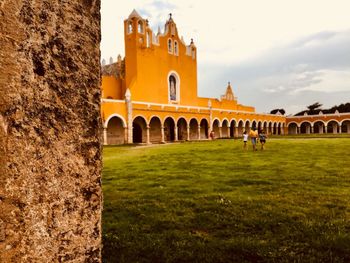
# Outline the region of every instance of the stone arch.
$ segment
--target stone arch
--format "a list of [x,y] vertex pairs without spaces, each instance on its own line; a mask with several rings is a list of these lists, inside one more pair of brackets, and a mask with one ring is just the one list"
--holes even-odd
[[262,128],[267,135],[268,133],[268,122],[266,121],[263,122],[263,127]]
[[342,133],[350,133],[350,119],[345,119],[340,122],[341,127],[340,128]]
[[107,140],[106,144],[110,145],[121,144],[125,143],[125,129],[123,121],[119,116],[113,116],[106,121],[107,127],[106,126],[107,132]]
[[322,120],[318,120],[314,122],[313,125],[314,129],[314,133],[323,134],[325,130],[326,125],[325,124]]
[[229,137],[229,123],[227,119],[223,119],[221,126],[221,133],[223,138],[225,138]]
[[198,119],[192,118],[189,123],[190,140],[198,140],[199,138],[198,130],[199,124],[197,120]]
[[150,135],[150,142],[154,143],[156,142],[160,142],[162,141],[161,128],[162,127],[161,120],[158,116],[152,116],[149,123]]
[[238,132],[238,136],[242,136],[242,135],[244,131],[244,121],[240,119],[238,122],[238,126],[237,127],[238,131],[236,132]]
[[208,126],[209,128],[208,120],[204,118],[200,121],[200,134],[201,132],[200,137],[202,139],[208,139]]
[[329,120],[326,124],[327,133],[334,133],[334,134],[338,133],[339,122],[337,120],[331,119],[333,120]]
[[217,118],[213,120],[212,126],[212,130],[214,133],[216,138],[218,138],[220,133],[219,130],[220,123],[219,118],[218,120]]
[[109,120],[113,118],[113,117],[117,117],[122,120],[122,123],[123,127],[127,127],[126,122],[123,116],[122,116],[118,114],[113,114],[111,115],[110,115],[104,123],[104,128],[107,128]]
[[184,141],[187,140],[187,121],[184,117],[180,117],[177,121],[178,138],[178,140]]
[[276,135],[278,131],[277,128],[277,122],[274,122],[273,125],[273,133],[271,134]]
[[246,120],[245,123],[244,129],[248,134],[250,130],[251,125],[250,127],[250,123],[251,124],[250,120]]
[[257,124],[257,128],[259,132],[262,128],[263,127],[262,122],[260,119]]
[[235,119],[231,119],[230,124],[230,137],[233,138],[237,135],[234,135],[237,133],[236,128],[237,130],[236,125],[237,124]]
[[290,122],[289,124],[288,122],[288,134],[290,135],[294,135],[298,133],[298,124],[294,122]]
[[254,120],[252,120],[251,124],[251,128],[257,128],[257,122],[254,118]]
[[175,139],[175,121],[173,117],[169,116],[165,118],[163,126],[164,128],[164,140],[168,142],[174,141]]
[[307,121],[302,121],[300,124],[300,133],[303,134],[309,134],[311,133],[311,129],[312,125],[311,122]]
[[141,116],[136,116],[133,121],[133,143],[146,143],[147,137],[147,124],[146,120],[143,116],[139,115]]

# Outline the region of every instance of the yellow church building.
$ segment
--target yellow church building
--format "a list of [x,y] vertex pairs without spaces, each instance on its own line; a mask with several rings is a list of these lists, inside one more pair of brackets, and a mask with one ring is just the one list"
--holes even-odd
[[188,46],[183,39],[179,37],[178,30],[171,14],[167,21],[163,32],[153,33],[147,20],[143,18],[134,10],[124,22],[125,58],[123,59],[119,55],[117,62],[102,66],[102,107],[101,111],[104,130],[103,134],[104,144],[143,143],[160,143],[187,140],[206,140],[212,130],[217,138],[240,137],[244,131],[254,127],[265,130],[269,134],[284,134],[286,118],[281,115],[264,114],[256,113],[254,107],[239,104],[229,82],[225,94],[219,98],[205,98],[197,96],[197,49],[192,39]]

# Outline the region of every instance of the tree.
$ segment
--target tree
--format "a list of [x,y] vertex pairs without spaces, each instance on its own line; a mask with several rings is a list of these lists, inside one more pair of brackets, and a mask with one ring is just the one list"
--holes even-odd
[[315,102],[315,103],[308,106],[307,107],[308,110],[311,111],[320,110],[320,109],[322,105],[323,104],[318,103],[320,102]]
[[277,114],[279,111],[283,116],[285,114],[285,110],[283,109],[273,109],[275,110],[271,110],[270,113],[271,114]]

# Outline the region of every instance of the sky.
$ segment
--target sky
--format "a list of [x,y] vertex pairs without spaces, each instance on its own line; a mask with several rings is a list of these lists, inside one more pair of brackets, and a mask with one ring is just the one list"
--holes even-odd
[[127,1],[113,0],[102,0],[101,15],[102,38],[101,43],[101,57],[108,61],[111,56],[115,61],[118,54],[124,57],[124,21],[135,8],[143,18],[148,19],[153,31],[157,32],[159,26],[163,32],[165,23],[171,12],[179,33],[188,45],[193,37],[197,50],[198,80],[198,96],[219,98],[225,91],[229,80],[239,103],[255,107],[257,112],[268,112],[276,108],[285,108],[287,115],[297,113],[315,102],[320,102],[326,108],[350,101],[350,0],[218,0],[214,1],[188,0],[131,0]]

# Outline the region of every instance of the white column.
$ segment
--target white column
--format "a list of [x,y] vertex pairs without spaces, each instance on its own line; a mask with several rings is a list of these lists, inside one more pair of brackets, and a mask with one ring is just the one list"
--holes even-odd
[[319,126],[319,134],[323,134],[324,130],[324,128],[323,124],[319,124],[318,128]]
[[164,131],[164,127],[162,124],[161,129],[161,143],[165,143],[165,136]]
[[107,128],[103,128],[103,143],[104,145],[108,145],[108,143],[107,138],[108,140],[107,135]]
[[314,132],[314,128],[315,127],[311,126],[311,134],[315,133]]
[[128,143],[128,128],[126,125],[124,128],[124,142],[125,144]]
[[127,126],[128,130],[127,143],[131,144],[132,142],[133,144],[133,127],[132,110],[131,93],[129,89],[127,89],[125,94],[125,98],[127,110]]
[[198,129],[198,140],[201,140],[201,127],[199,124]]
[[146,143],[149,144],[150,144],[150,127],[151,126],[147,125],[146,130]]
[[187,141],[190,141],[190,128],[188,123],[187,128]]
[[175,136],[174,141],[178,141],[178,128],[175,124],[174,130],[174,134]]

